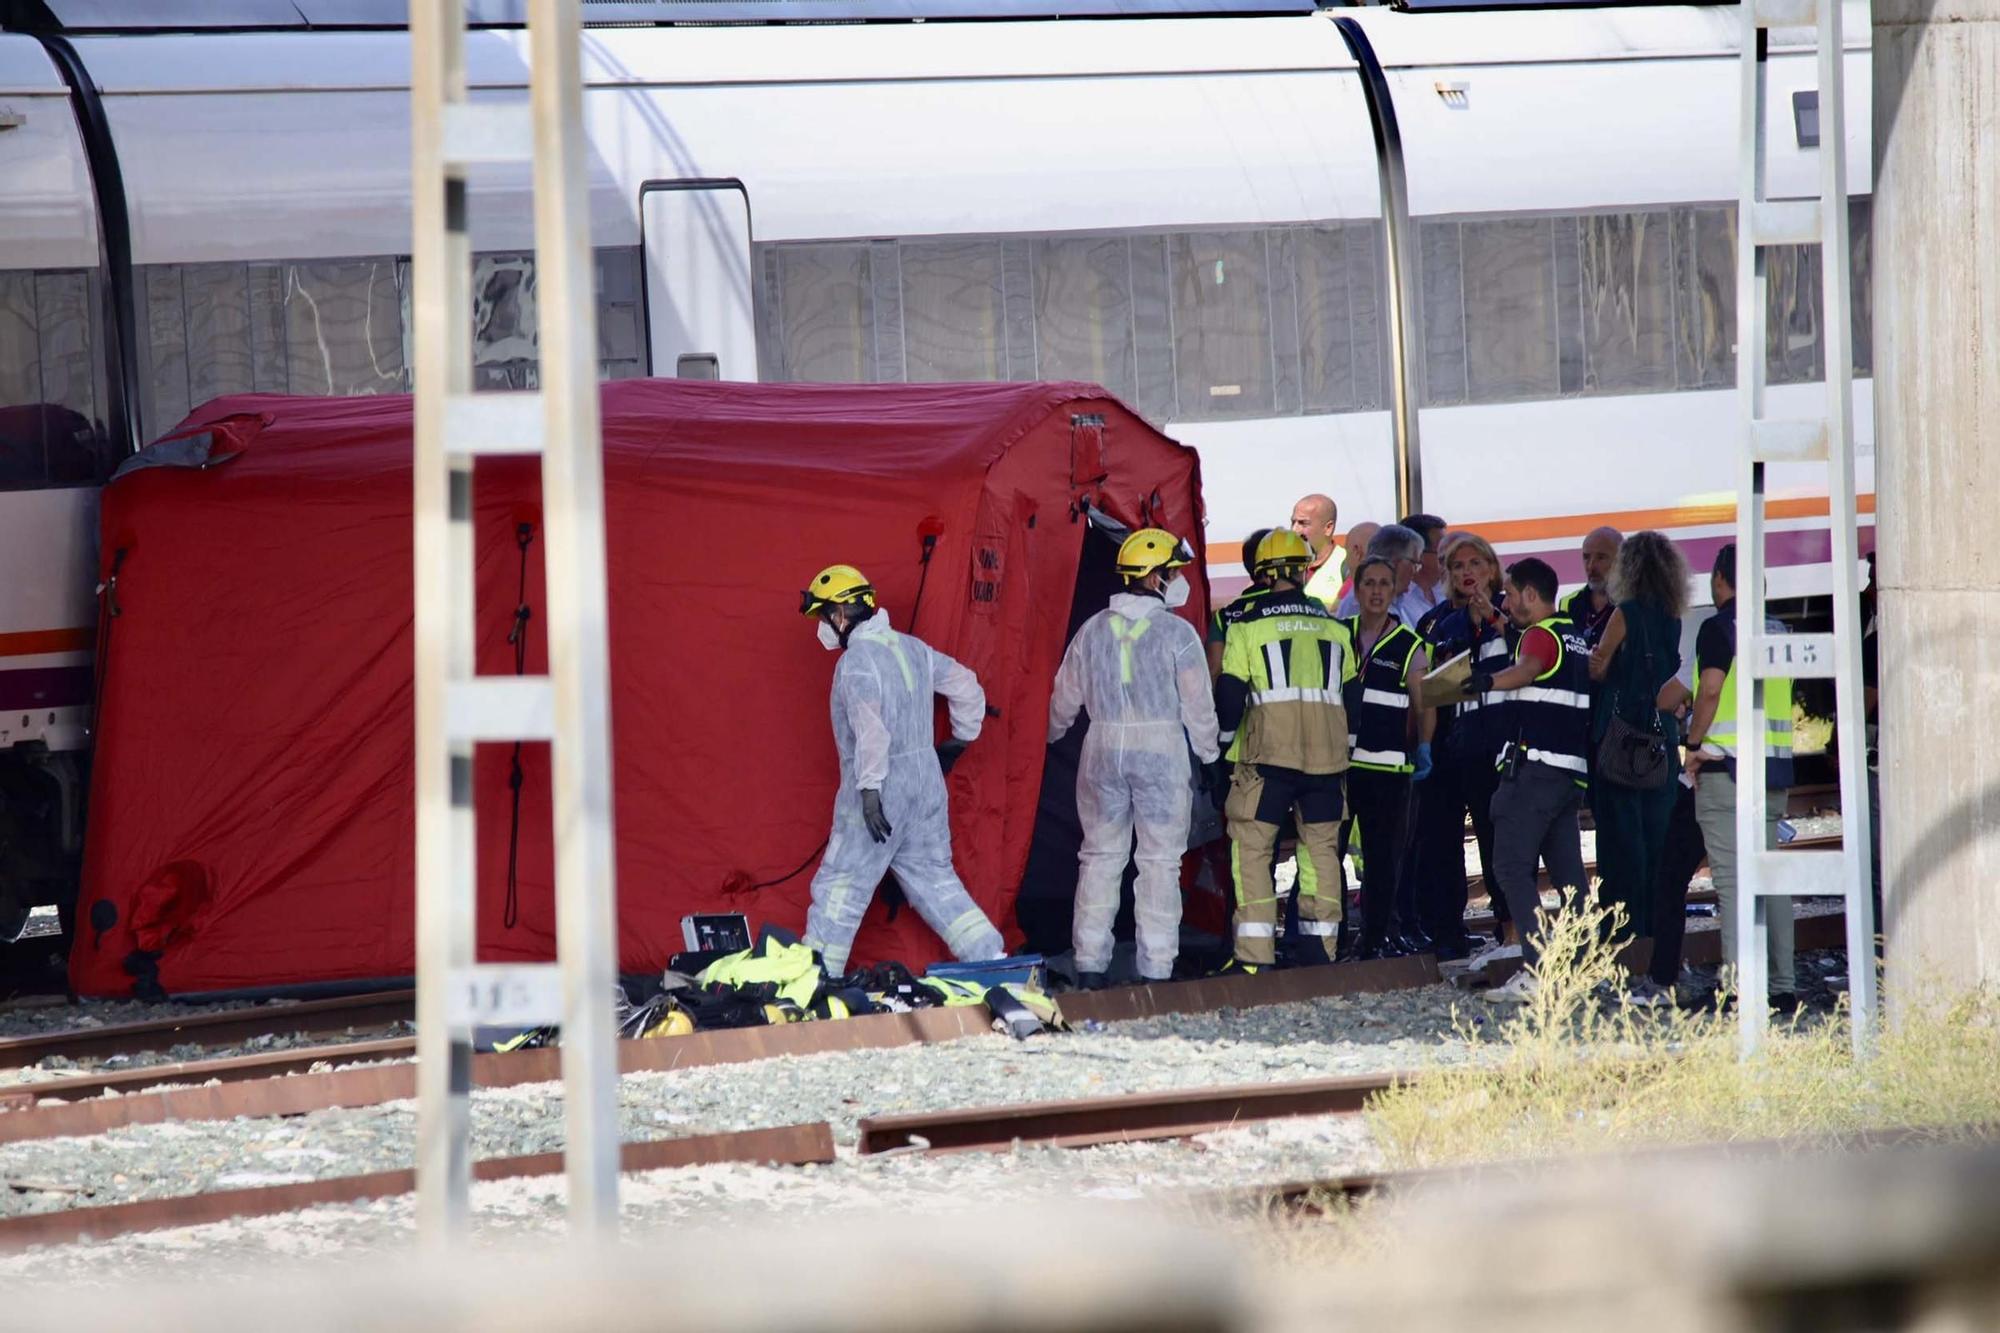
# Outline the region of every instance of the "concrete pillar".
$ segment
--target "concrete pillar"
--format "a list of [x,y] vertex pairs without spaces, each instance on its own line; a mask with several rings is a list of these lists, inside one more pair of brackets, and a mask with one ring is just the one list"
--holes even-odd
[[2000,547],[1993,520],[2000,511],[2000,0],[1873,0],[1874,211],[1873,268],[1881,680],[1882,823],[1889,994],[1906,1005],[1927,986],[1954,993],[1982,983],[2000,985]]

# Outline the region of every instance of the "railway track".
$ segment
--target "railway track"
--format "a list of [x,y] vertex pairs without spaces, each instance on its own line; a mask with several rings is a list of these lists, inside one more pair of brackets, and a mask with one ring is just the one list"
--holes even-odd
[[[368,1032],[414,1021],[414,990],[400,989],[352,996],[218,1011],[197,1005],[168,1018],[0,1039],[0,1070],[28,1068],[54,1056],[74,1060],[103,1060],[152,1054],[176,1045],[222,1046],[264,1037],[309,1034],[349,1033],[364,1037]],[[372,1040],[298,1048],[292,1051],[186,1062],[172,1068],[173,1079],[145,1070],[105,1071],[95,1077],[96,1094],[79,1090],[91,1085],[84,1077],[72,1082],[77,1091],[41,1092],[37,1095],[83,1096],[155,1086],[174,1081],[231,1081],[304,1071],[327,1062],[406,1059],[414,1056],[414,1041],[385,1036]],[[1827,797],[1838,795],[1831,785],[1792,788],[1787,808],[1793,816],[1824,810]],[[1838,847],[1839,835],[1796,840],[1787,847],[1799,850]],[[1491,931],[1491,915],[1468,917],[1468,930]],[[1468,880],[1475,897],[1485,886],[1476,872]],[[18,1091],[0,1092],[0,1108]],[[366,1048],[343,1053],[342,1044]],[[1704,901],[1701,894],[1690,894],[1690,902]],[[1543,872],[1542,890],[1551,888]]]
[[[330,1108],[374,1105],[415,1096],[414,1042],[396,1041],[308,1048],[52,1081],[7,1090],[7,1097],[33,1099],[0,1112],[0,1143],[96,1133],[135,1124],[297,1115]],[[619,1043],[621,1073],[671,1070],[822,1052],[933,1043],[989,1032],[992,1017],[983,1006],[964,1006],[818,1022],[697,1033]],[[1441,979],[1434,959],[1419,957],[1125,988],[1064,997],[1065,1012],[1073,1023],[1288,1003],[1310,998],[1419,987]],[[472,1070],[475,1085],[490,1088],[556,1081],[561,1075],[559,1047],[475,1056]],[[354,1067],[318,1069],[346,1062]]]
[[0,1040],[0,1069],[28,1068],[50,1057],[97,1059],[150,1053],[182,1044],[220,1045],[273,1035],[326,1033],[389,1027],[414,1020],[415,991],[404,989],[342,998],[224,1010],[190,1007],[190,1012],[159,1020],[76,1029]]
[[1070,1148],[1189,1137],[1247,1123],[1278,1118],[1359,1113],[1369,1098],[1411,1079],[1411,1075],[1393,1074],[1176,1091],[865,1118],[859,1122],[859,1152],[864,1155],[915,1150],[925,1152],[1006,1151],[1019,1142]]
[[[279,1215],[322,1205],[352,1203],[413,1193],[417,1187],[415,1170],[399,1170],[28,1214],[0,1219],[0,1250],[105,1238],[252,1217]],[[786,1165],[826,1164],[836,1159],[831,1126],[824,1121],[766,1129],[627,1143],[621,1148],[621,1169],[629,1172],[728,1162]],[[475,1180],[488,1181],[555,1175],[565,1170],[561,1152],[481,1160],[472,1167]]]
[[[1356,1114],[1375,1096],[1419,1075],[1395,1074],[1193,1089],[864,1118],[859,1122],[857,1152],[864,1156],[1005,1151],[1020,1143],[1079,1149],[1109,1144],[1181,1139],[1272,1119]],[[399,1195],[415,1189],[415,1173],[406,1169],[0,1218],[0,1249],[94,1239]],[[886,1016],[905,1025],[900,1035],[854,1027],[871,1019],[623,1043],[626,1067],[665,1068],[769,1057],[800,1050],[845,1027],[858,1036],[848,1047],[943,1039],[984,1030],[986,1016],[959,1009]],[[836,1156],[829,1124],[816,1122],[761,1130],[626,1144],[623,1156],[625,1170],[651,1170],[710,1162],[831,1163]],[[1401,966],[1357,965],[1229,979],[1231,989],[1218,993],[1210,981],[1135,989],[1141,998],[1127,1006],[1163,1012],[1186,1011],[1210,1000],[1244,1004],[1251,983],[1273,1004],[1289,999],[1305,977],[1326,992],[1356,988],[1351,972],[1367,968],[1369,986],[1436,976],[1428,960],[1392,960]],[[1400,1176],[1368,1173],[1242,1188],[1231,1196],[1260,1200],[1263,1207],[1308,1214],[1394,1188]],[[156,1116],[127,1117],[122,1108],[146,1097],[123,1098],[0,1115],[0,1134],[44,1116],[82,1113],[87,1123],[133,1123]],[[492,1058],[482,1082],[522,1081],[554,1075],[558,1051],[534,1051]],[[481,1161],[474,1169],[477,1180],[493,1180],[555,1174],[563,1170],[559,1153]],[[265,1096],[308,1080],[271,1078],[235,1087],[202,1088],[152,1096],[230,1097],[262,1087]],[[397,1090],[413,1079],[413,1065],[347,1071],[376,1081],[374,1091]],[[1815,935],[1842,924],[1837,916],[1802,920],[1800,947],[1821,947]],[[691,1047],[702,1037],[714,1038],[701,1059]]]

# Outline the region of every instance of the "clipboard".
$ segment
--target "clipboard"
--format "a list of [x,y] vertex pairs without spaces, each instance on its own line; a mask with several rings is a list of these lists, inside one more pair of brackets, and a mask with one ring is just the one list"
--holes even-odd
[[1421,686],[1420,695],[1422,705],[1426,707],[1450,706],[1468,698],[1464,688],[1472,673],[1471,649],[1468,649],[1427,672]]

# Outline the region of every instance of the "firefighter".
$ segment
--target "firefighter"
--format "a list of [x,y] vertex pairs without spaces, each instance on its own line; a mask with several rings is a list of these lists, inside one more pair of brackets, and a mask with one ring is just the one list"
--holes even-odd
[[1135,917],[1138,973],[1143,980],[1168,980],[1178,953],[1181,904],[1179,871],[1191,821],[1190,748],[1204,765],[1218,759],[1217,726],[1202,641],[1193,626],[1176,614],[1191,591],[1180,571],[1194,560],[1188,544],[1159,528],[1131,533],[1119,550],[1116,567],[1127,588],[1077,630],[1055,679],[1050,712],[1049,743],[1066,735],[1082,709],[1091,719],[1078,766],[1076,797],[1082,832],[1073,940],[1080,985],[1095,990],[1106,982],[1124,868],[1136,845]]
[[1306,962],[1332,961],[1342,911],[1338,837],[1344,810],[1343,776],[1349,764],[1348,726],[1341,689],[1357,674],[1348,630],[1303,589],[1312,554],[1304,538],[1286,528],[1269,533],[1257,548],[1252,569],[1272,590],[1228,629],[1222,673],[1217,682],[1218,722],[1233,770],[1225,811],[1234,848],[1236,902],[1233,970],[1255,971],[1275,963],[1276,895],[1271,860],[1283,819],[1292,814],[1298,831],[1299,954]]
[[[842,655],[832,678],[831,715],[841,771],[827,850],[813,879],[805,942],[820,951],[828,975],[844,975],[854,937],[885,870],[894,873],[911,905],[959,960],[990,960],[1006,953],[1000,934],[967,892],[953,866],[944,774],[982,730],[985,693],[971,670],[910,635],[895,632],[865,576],[850,565],[833,565],[817,574],[801,595],[802,614],[815,619],[821,645]],[[933,747],[933,694],[947,698],[953,740]]]

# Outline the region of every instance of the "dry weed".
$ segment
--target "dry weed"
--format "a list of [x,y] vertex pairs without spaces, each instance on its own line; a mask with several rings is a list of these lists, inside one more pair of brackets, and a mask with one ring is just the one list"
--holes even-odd
[[1605,938],[1619,911],[1583,905],[1547,917],[1538,994],[1486,1038],[1467,1024],[1460,1034],[1486,1057],[1461,1068],[1441,1068],[1374,1100],[1367,1115],[1390,1169],[1417,1169],[1482,1161],[1517,1160],[1676,1144],[1824,1136],[1903,1128],[1949,1135],[2000,1122],[2000,999],[1984,992],[1945,1003],[1911,1004],[1879,1036],[1868,1060],[1854,1061],[1845,1009],[1824,1022],[1774,1022],[1764,1049],[1755,1060],[1739,1059],[1735,1017],[1716,1006],[1700,1011],[1651,1010],[1624,1005],[1616,998],[1625,976]]

